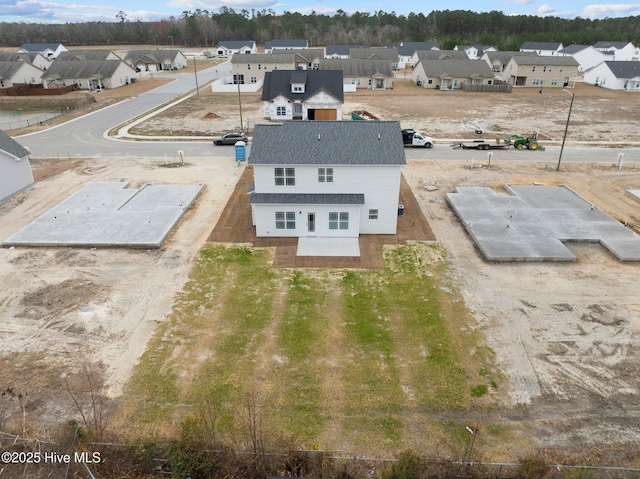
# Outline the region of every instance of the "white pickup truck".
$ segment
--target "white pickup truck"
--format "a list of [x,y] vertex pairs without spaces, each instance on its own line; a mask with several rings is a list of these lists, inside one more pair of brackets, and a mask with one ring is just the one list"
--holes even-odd
[[409,146],[413,147],[417,147],[432,148],[434,144],[433,138],[429,137],[417,132],[412,129],[403,129],[402,131],[403,143],[405,147]]

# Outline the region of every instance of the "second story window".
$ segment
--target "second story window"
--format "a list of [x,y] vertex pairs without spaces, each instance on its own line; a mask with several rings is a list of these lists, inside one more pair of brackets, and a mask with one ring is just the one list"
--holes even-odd
[[325,183],[333,182],[333,168],[318,168],[318,182]]
[[274,169],[275,185],[278,186],[295,186],[295,168],[284,168],[278,167]]

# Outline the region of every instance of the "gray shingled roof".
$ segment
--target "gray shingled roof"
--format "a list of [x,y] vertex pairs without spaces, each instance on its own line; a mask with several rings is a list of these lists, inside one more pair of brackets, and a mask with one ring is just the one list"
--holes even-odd
[[321,121],[317,122],[305,121],[287,121],[281,124],[256,124],[248,163],[252,165],[406,165],[400,123],[395,121]]
[[563,45],[559,42],[524,42],[519,49],[538,50],[557,50]]
[[320,61],[320,70],[342,70],[345,77],[349,78],[356,77],[371,77],[378,75],[392,78],[394,76],[390,62],[386,60],[366,59],[324,59]]
[[82,50],[80,51],[68,51],[60,53],[56,59],[56,61],[81,60],[81,61],[92,60],[107,60],[110,55],[115,55],[116,54],[108,50]]
[[[305,71],[291,70],[275,70],[273,71],[265,72],[264,82],[262,92],[262,101],[270,101],[281,95],[290,100],[299,100],[304,101],[321,91],[325,91],[342,103],[344,101],[343,72],[340,70],[309,70]],[[305,93],[291,93],[291,83],[305,83]]]
[[579,64],[577,60],[570,56],[553,56],[555,57],[547,56],[518,55],[520,56],[514,56],[513,59],[518,65],[541,65],[578,66]]
[[615,76],[616,78],[623,79],[627,79],[636,78],[640,77],[640,61],[606,61],[605,63],[607,66]]
[[75,60],[59,61],[55,60],[52,64],[42,75],[42,79],[49,79],[53,80],[63,78],[70,79],[97,78],[108,78],[112,76],[119,66],[124,63],[120,60],[112,60],[98,61],[94,60],[80,61]]
[[538,56],[536,52],[529,52],[507,51],[489,51],[484,53],[488,56],[487,57],[492,63],[496,60],[505,65],[512,57],[517,56]]
[[422,62],[428,60],[457,59],[458,60],[468,60],[469,58],[466,52],[461,50],[417,50],[416,53],[419,61]]
[[223,41],[218,41],[218,47],[224,47],[228,49],[234,49],[232,50],[240,49],[244,47],[247,47],[251,49],[254,47],[255,43],[254,41]]
[[59,43],[25,43],[21,45],[21,49],[30,52],[41,52],[47,49],[54,51],[62,44]]
[[589,48],[589,45],[581,45],[573,44],[559,51],[561,52],[559,53],[571,55],[579,52],[585,49]]
[[173,62],[180,51],[177,49],[156,49],[154,50],[129,50],[125,56],[124,60],[130,63],[135,63],[141,60],[149,61],[147,60],[160,64],[164,64],[166,61]]
[[1,150],[18,159],[23,159],[29,156],[30,152],[21,145],[15,140],[5,133],[4,131],[0,130],[0,150]]
[[397,49],[395,48],[355,48],[349,50],[349,59],[379,59],[389,61],[394,63],[398,62],[399,58]]
[[404,56],[411,56],[418,50],[428,50],[439,49],[439,42],[403,42],[401,46],[397,46],[398,54]]
[[360,205],[364,205],[364,194],[328,194],[288,193],[260,193],[252,192],[250,199],[250,203],[255,204],[280,204],[319,205],[347,204]]
[[308,45],[308,40],[300,39],[276,39],[265,42],[265,49],[280,48],[306,48]]
[[369,45],[326,45],[325,50],[325,55],[328,56],[335,54],[343,56],[349,55],[349,50],[352,48],[369,48]]
[[292,65],[295,63],[310,63],[314,58],[321,59],[323,56],[323,51],[320,49],[305,49],[301,50],[298,49],[294,50],[281,50],[276,53],[267,53],[245,54],[235,53],[231,59],[231,63],[245,64],[252,63],[285,64],[287,63]]
[[427,77],[450,78],[494,78],[494,74],[492,70],[486,62],[482,60],[468,60],[429,60],[421,63]]
[[17,53],[7,52],[0,52],[0,62],[13,61],[20,61],[32,64],[34,60],[38,55],[43,56],[38,52]]
[[631,42],[616,42],[600,41],[593,45],[595,49],[610,49],[614,48],[617,49],[621,49],[628,45]]
[[[19,70],[26,65],[30,65],[32,64],[22,61],[0,61],[0,79],[12,79]],[[37,68],[36,66],[32,68]],[[37,69],[41,71],[43,70]]]

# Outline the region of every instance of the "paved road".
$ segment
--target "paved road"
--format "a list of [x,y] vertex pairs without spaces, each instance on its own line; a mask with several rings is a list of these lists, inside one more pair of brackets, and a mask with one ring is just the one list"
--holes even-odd
[[[19,136],[20,143],[31,151],[31,158],[70,158],[131,157],[177,157],[179,151],[184,152],[185,157],[194,156],[233,157],[233,147],[214,147],[209,140],[170,141],[133,141],[107,137],[106,133],[113,128],[144,113],[168,102],[196,88],[196,77],[192,69],[171,76],[175,81],[151,91],[42,132]],[[618,153],[624,153],[624,165],[640,164],[640,148],[575,147],[568,142],[563,151],[562,162],[603,162],[618,163]],[[408,160],[464,160],[482,162],[488,162],[488,152],[473,150],[455,150],[442,142],[432,149],[410,148],[404,149]],[[547,146],[545,151],[492,150],[492,161],[517,160],[543,162],[553,168],[557,168],[560,146]],[[209,82],[229,72],[230,64],[226,62],[211,68],[198,71],[198,85],[202,88],[210,88]]]

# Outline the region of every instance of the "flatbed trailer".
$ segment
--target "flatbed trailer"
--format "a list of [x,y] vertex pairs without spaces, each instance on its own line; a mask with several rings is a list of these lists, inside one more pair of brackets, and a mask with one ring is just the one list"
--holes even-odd
[[450,145],[454,149],[474,149],[479,150],[502,149],[507,148],[511,145],[509,143],[496,141],[492,142],[484,140],[473,140]]

